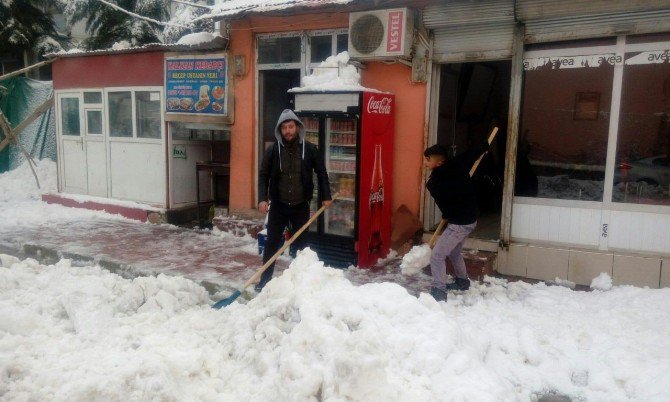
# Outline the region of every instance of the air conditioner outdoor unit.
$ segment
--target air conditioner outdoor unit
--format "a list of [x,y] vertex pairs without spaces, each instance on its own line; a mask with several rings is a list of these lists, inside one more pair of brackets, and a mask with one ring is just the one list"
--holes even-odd
[[405,8],[391,9],[349,13],[348,53],[350,57],[356,59],[386,59],[398,57],[408,58],[411,52],[414,29],[414,22],[412,10]]

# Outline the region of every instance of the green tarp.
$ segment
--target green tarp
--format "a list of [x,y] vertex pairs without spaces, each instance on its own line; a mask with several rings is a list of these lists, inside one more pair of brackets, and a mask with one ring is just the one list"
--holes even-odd
[[[39,81],[23,77],[14,77],[0,81],[0,109],[10,123],[11,127],[15,127],[35,110],[39,106],[53,95],[52,81]],[[48,158],[56,161],[56,133],[53,106],[18,134],[18,138],[25,150],[36,159]],[[0,152],[0,173],[16,168],[26,160],[19,147],[14,144],[10,144]],[[0,142],[5,137],[0,129]]]

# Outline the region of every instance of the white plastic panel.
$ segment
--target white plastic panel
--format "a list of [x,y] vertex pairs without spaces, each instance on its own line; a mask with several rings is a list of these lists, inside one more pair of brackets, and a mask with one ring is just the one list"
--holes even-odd
[[609,248],[614,249],[636,251],[646,251],[663,253],[665,254],[670,253],[670,215],[643,212],[621,211],[612,211],[610,216],[609,229]]
[[589,247],[598,247],[601,225],[601,210],[597,209],[523,204],[515,203],[513,207],[512,220],[512,239],[530,241],[546,242]]
[[347,112],[347,108],[358,106],[359,93],[355,92],[353,93],[337,93],[333,94],[311,93],[297,93],[295,97],[295,112],[318,111]]
[[107,197],[107,173],[106,150],[104,141],[93,141],[89,140],[86,141],[87,155],[87,164],[88,194],[90,195],[102,197]]
[[115,198],[159,205],[164,207],[166,190],[165,165],[165,156],[162,143],[139,143],[117,142],[110,142],[111,172],[111,196]]

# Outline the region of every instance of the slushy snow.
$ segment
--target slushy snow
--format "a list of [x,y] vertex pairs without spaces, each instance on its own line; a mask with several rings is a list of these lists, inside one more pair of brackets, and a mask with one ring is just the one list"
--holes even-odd
[[402,275],[415,275],[420,272],[421,272],[422,268],[430,264],[431,250],[428,244],[422,244],[417,246],[413,246],[409,252],[403,256],[400,266]]
[[670,290],[648,290],[631,287],[616,287],[608,292],[576,292],[566,288],[495,280],[474,287],[464,296],[450,297],[447,303],[438,303],[425,293],[417,299],[393,283],[353,286],[340,270],[324,267],[311,250],[304,250],[281,276],[273,280],[258,296],[246,304],[235,303],[221,310],[211,310],[207,292],[195,283],[180,277],[164,276],[125,279],[94,266],[74,268],[67,259],[51,266],[3,255],[0,271],[0,397],[4,400],[178,400],[182,401],[259,400],[334,400],[396,401],[451,400],[502,401],[529,400],[538,395],[556,393],[584,400],[668,400],[670,377]]

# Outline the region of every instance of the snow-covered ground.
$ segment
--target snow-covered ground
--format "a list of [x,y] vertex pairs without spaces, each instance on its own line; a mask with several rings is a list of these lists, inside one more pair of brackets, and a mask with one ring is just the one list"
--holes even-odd
[[[340,270],[324,267],[313,252],[305,251],[257,297],[245,304],[236,304],[213,311],[208,293],[193,281],[177,276],[159,276],[125,279],[95,266],[74,267],[67,259],[48,267],[28,258],[22,261],[7,255],[0,255],[0,401],[52,400],[57,401],[211,401],[244,400],[267,401],[422,401],[426,400],[493,401],[535,400],[540,395],[556,394],[587,401],[670,401],[670,289],[654,290],[612,285],[608,278],[600,277],[591,292],[574,291],[566,287],[489,279],[463,294],[450,296],[446,303],[437,303],[424,292],[418,299],[393,282],[354,286]],[[23,170],[0,175],[0,225],[21,223],[30,224],[99,218],[99,213],[43,204],[29,185],[32,174],[24,165]],[[54,184],[55,168],[44,161],[38,166],[44,188]]]

